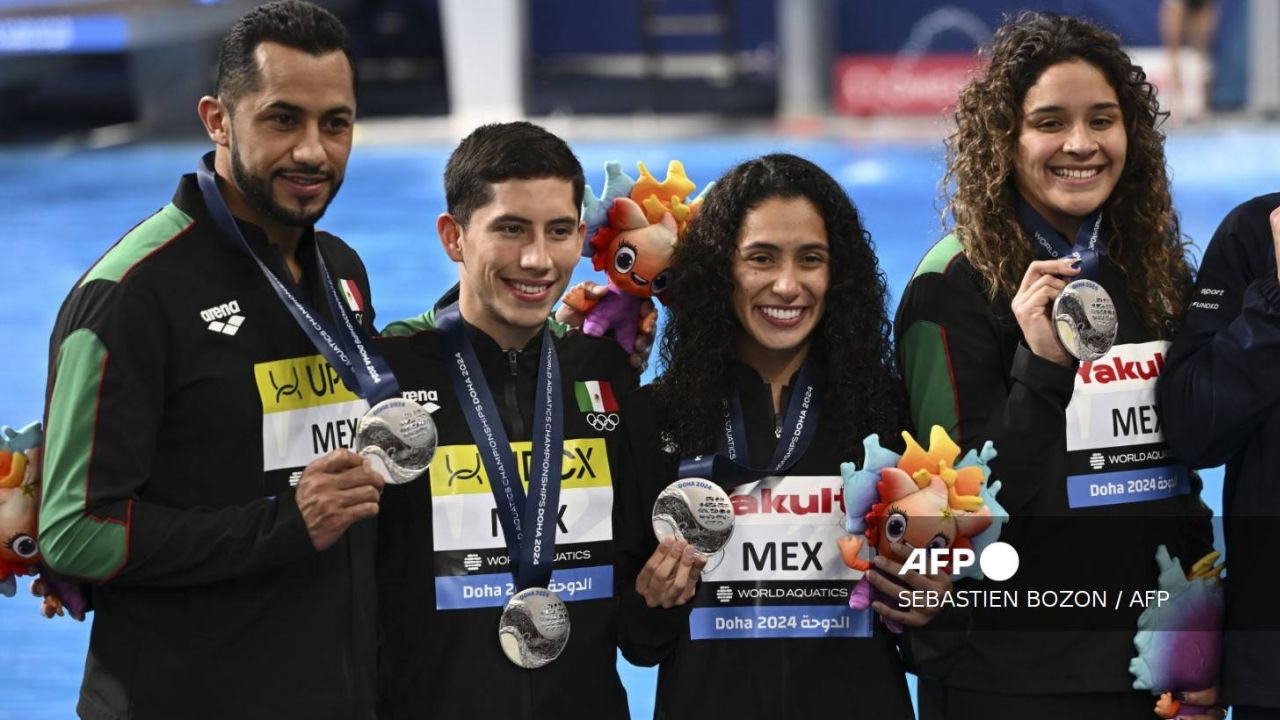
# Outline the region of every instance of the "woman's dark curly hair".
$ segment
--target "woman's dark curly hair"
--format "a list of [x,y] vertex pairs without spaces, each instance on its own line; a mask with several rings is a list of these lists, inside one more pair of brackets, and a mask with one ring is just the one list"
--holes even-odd
[[954,116],[956,128],[947,140],[947,171],[941,186],[948,212],[971,263],[986,279],[993,299],[1000,294],[1013,297],[1033,256],[1032,245],[1017,219],[1014,174],[1025,96],[1049,66],[1078,59],[1098,69],[1118,94],[1127,140],[1126,165],[1104,208],[1109,241],[1108,253],[1129,276],[1130,296],[1147,327],[1166,334],[1184,312],[1192,274],[1185,255],[1186,248],[1173,207],[1159,122],[1168,114],[1160,111],[1154,88],[1121,47],[1119,37],[1084,20],[1047,13],[1025,12],[1000,27],[983,53],[990,61],[983,74],[962,88]]
[[887,437],[903,428],[902,388],[894,367],[891,349],[891,328],[886,309],[887,288],[870,239],[849,197],[832,177],[808,160],[789,154],[771,154],[736,165],[708,191],[698,215],[692,220],[673,258],[673,276],[666,303],[669,311],[660,347],[662,376],[655,389],[665,427],[681,458],[716,450],[723,400],[732,391],[731,364],[737,359],[736,340],[744,331],[734,311],[732,269],[743,224],[748,213],[771,198],[804,198],[812,203],[824,221],[830,252],[829,279],[824,312],[814,330],[811,350],[824,359],[823,424],[834,423],[841,439],[852,452],[860,448],[863,436],[876,431]]

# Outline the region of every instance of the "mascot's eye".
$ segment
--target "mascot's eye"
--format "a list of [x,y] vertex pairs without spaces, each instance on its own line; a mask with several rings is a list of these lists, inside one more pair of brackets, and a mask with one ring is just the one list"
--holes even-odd
[[20,534],[15,536],[7,543],[10,549],[18,556],[24,559],[34,557],[38,551],[38,546],[36,540],[28,535]]
[[906,515],[900,512],[893,512],[886,521],[884,528],[886,535],[890,541],[895,542],[900,541],[904,536],[906,532],[908,519]]
[[621,273],[629,273],[634,266],[636,259],[636,253],[634,249],[629,247],[624,246],[619,248],[615,254],[614,263],[616,270]]
[[671,278],[669,271],[665,271],[657,275],[652,282],[652,289],[655,294],[664,292],[670,282]]
[[939,534],[930,540],[927,547],[930,549],[943,549],[947,547],[949,542],[945,535]]

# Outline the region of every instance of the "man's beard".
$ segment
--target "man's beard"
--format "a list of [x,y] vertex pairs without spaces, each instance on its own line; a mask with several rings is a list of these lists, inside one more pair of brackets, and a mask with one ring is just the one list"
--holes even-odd
[[325,173],[318,167],[293,167],[290,171],[317,175],[324,174],[330,178],[331,188],[329,193],[317,207],[304,206],[298,210],[289,209],[276,202],[272,195],[271,181],[275,176],[284,174],[284,170],[273,171],[267,178],[261,178],[250,173],[241,161],[238,151],[233,148],[231,154],[231,168],[234,181],[252,208],[282,225],[290,227],[309,227],[319,220],[340,189],[342,180],[332,180],[332,173]]

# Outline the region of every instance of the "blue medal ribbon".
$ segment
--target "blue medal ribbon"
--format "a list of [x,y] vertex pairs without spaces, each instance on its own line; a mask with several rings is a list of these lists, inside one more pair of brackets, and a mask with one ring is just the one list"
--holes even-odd
[[300,296],[291,280],[287,283],[274,274],[251,248],[221,195],[211,163],[211,157],[205,156],[197,166],[197,180],[210,215],[221,230],[224,241],[253,259],[286,308],[312,343],[339,375],[345,385],[372,405],[400,395],[399,385],[389,366],[351,311],[343,303],[331,278],[317,243],[313,243],[318,271],[324,286],[333,319],[341,323],[341,332],[334,332],[326,320],[312,309]]
[[518,590],[549,586],[553,568],[564,441],[563,394],[558,358],[549,329],[543,328],[535,396],[535,424],[527,495],[520,481],[518,461],[512,449],[490,390],[465,328],[456,302],[436,314],[436,326],[448,355],[446,370],[485,468],[510,557],[517,564],[513,573]]
[[1075,256],[1080,260],[1081,273],[1076,277],[1099,281],[1101,257],[1106,256],[1108,243],[1102,223],[1102,208],[1084,218],[1077,232],[1074,245],[1070,245],[1024,198],[1018,197],[1018,220],[1025,230],[1032,235],[1036,254],[1041,259],[1058,259]]
[[694,477],[707,478],[723,487],[730,488],[766,477],[783,474],[797,463],[807,450],[815,435],[821,411],[821,371],[814,353],[810,353],[801,367],[784,416],[783,431],[770,462],[763,469],[750,466],[745,421],[739,395],[735,392],[731,399],[724,403],[722,434],[718,451],[713,454],[685,459],[680,462],[678,473],[679,478]]

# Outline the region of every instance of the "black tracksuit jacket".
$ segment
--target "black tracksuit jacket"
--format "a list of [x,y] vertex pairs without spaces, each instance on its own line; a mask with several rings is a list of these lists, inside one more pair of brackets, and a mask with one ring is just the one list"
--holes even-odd
[[[804,636],[804,619],[847,613],[848,593],[856,583],[841,562],[834,539],[844,534],[840,463],[861,460],[862,446],[847,447],[821,419],[810,448],[783,479],[771,478],[729,491],[739,512],[734,537],[724,551],[723,572],[702,577],[695,599],[673,609],[649,608],[634,588],[635,579],[657,546],[650,513],[658,494],[677,478],[679,459],[664,449],[661,418],[650,386],[636,393],[626,407],[627,440],[622,465],[630,495],[619,494],[617,509],[619,551],[617,573],[630,581],[619,591],[622,652],[634,664],[660,666],[654,717],[669,720],[707,718],[770,718],[778,720],[844,716],[851,712],[870,718],[913,718],[902,662],[895,641],[869,609],[870,637]],[[738,365],[732,372],[742,403],[752,465],[766,466],[777,442],[771,388],[749,367]],[[753,627],[745,630],[739,618],[727,632],[719,630],[733,617],[746,617]]]
[[[515,718],[628,718],[626,695],[617,672],[617,638],[612,509],[619,471],[614,451],[622,432],[618,406],[638,382],[624,352],[614,341],[573,334],[555,339],[562,374],[566,438],[556,542],[557,559],[551,585],[569,605],[570,639],[561,656],[543,668],[525,671],[509,661],[499,647],[498,622],[512,576],[508,554],[480,457],[444,367],[448,359],[436,330],[430,330],[378,340],[405,394],[431,409],[439,432],[439,448],[427,475],[409,484],[387,487],[381,500],[377,567],[380,600],[379,717],[384,719]],[[527,472],[540,335],[519,351],[504,351],[485,334],[468,325],[466,329],[523,472]],[[605,385],[611,390],[596,397],[600,405],[582,405],[581,393]],[[390,333],[412,332],[413,323],[392,325]]]
[[[129,232],[76,284],[61,308],[51,341],[40,540],[47,562],[58,571],[93,582],[93,623],[78,712],[92,719],[251,718],[341,719],[372,718],[376,632],[373,565],[374,522],[359,522],[326,552],[314,551],[290,485],[309,461],[338,445],[367,406],[344,387],[285,308],[251,258],[224,243],[202,200],[194,175],[184,176],[172,202]],[[301,292],[322,315],[329,315],[310,250],[318,246],[335,281],[355,281],[362,324],[371,329],[373,316],[365,270],[356,253],[334,236],[306,231],[299,252],[305,275]],[[251,245],[280,278],[290,277],[281,257],[256,227],[240,223]]]
[[[1199,501],[1200,479],[1190,474],[1187,493],[1145,502],[1071,507],[1067,478],[1091,473],[1090,463],[1123,463],[1129,444],[1096,453],[1067,452],[1067,407],[1086,380],[1095,388],[1153,377],[1164,359],[1154,344],[1158,336],[1142,324],[1129,297],[1126,276],[1113,261],[1104,258],[1099,281],[1115,301],[1119,327],[1116,346],[1143,347],[1143,360],[1064,367],[1035,355],[1027,347],[1005,296],[989,300],[984,281],[969,262],[955,236],[947,236],[927,254],[904,292],[895,321],[895,343],[908,390],[913,422],[920,434],[936,423],[949,431],[965,452],[993,440],[998,456],[991,462],[992,478],[1004,484],[997,498],[1010,515],[1000,537],[1020,554],[1019,572],[1006,583],[959,581],[957,589],[1061,591],[1106,591],[1107,609],[1047,610],[985,608],[966,613],[944,611],[925,631],[912,634],[912,655],[921,674],[944,675],[947,685],[995,693],[1121,693],[1132,690],[1133,678],[1128,669],[1140,607],[1131,605],[1132,593],[1156,588],[1156,547],[1163,542],[1186,568],[1211,549],[1212,533],[1208,509]],[[1148,410],[1141,420],[1158,430],[1158,411]],[[1094,434],[1113,433],[1114,414]],[[1134,430],[1126,414],[1119,414],[1120,430]],[[1110,607],[1119,592],[1127,593],[1118,610]],[[1176,460],[1164,457],[1156,465],[1176,466]],[[1140,470],[1152,463],[1128,463]]]
[[1234,209],[1220,225],[1205,252],[1183,329],[1173,344],[1160,388],[1170,446],[1185,462],[1197,468],[1226,464],[1223,502],[1227,553],[1226,602],[1223,687],[1227,702],[1280,709],[1280,624],[1274,608],[1274,572],[1279,566],[1270,549],[1280,511],[1280,486],[1274,481],[1280,469],[1280,297],[1269,213],[1280,204],[1280,192],[1251,199]]

